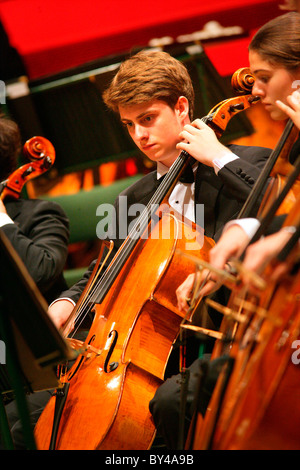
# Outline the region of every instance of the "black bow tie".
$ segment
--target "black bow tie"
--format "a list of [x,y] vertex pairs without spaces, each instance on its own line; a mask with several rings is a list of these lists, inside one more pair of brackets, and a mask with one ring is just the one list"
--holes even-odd
[[179,179],[180,182],[185,183],[193,183],[194,181],[194,175],[192,167],[189,163]]

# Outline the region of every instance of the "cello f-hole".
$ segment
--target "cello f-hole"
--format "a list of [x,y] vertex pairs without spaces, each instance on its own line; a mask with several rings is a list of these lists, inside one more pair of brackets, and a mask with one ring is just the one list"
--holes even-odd
[[114,333],[114,337],[109,349],[106,359],[104,363],[104,372],[106,373],[111,372],[117,368],[119,364],[117,363],[119,362],[113,362],[110,364],[109,365],[109,361],[115,347],[118,337],[118,332],[115,330],[113,330],[109,333],[108,338],[110,338]]
[[[74,371],[70,371],[70,373],[68,377],[69,382],[74,376],[77,372],[82,364],[85,358],[85,357],[83,354],[79,361]],[[88,343],[89,346],[93,341],[94,341],[96,336],[94,334],[90,339]]]

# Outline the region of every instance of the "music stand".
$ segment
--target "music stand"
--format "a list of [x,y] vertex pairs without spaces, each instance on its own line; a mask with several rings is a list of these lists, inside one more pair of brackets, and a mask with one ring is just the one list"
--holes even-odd
[[38,391],[56,388],[60,386],[56,371],[57,364],[74,358],[75,352],[71,349],[47,314],[47,303],[29,274],[26,268],[4,233],[0,229],[0,264],[1,268],[0,297],[0,332],[1,346],[5,345],[5,364],[3,364],[3,347],[0,359],[0,426],[5,445],[11,447],[12,443],[7,424],[3,401],[3,394],[13,393],[17,403],[19,413],[23,428],[25,443],[28,449],[35,449],[35,443],[27,409],[26,394]]

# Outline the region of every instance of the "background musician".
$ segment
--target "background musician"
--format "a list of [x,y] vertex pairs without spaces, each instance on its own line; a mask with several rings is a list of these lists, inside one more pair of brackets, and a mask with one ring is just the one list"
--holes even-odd
[[[66,262],[69,237],[69,222],[64,212],[57,203],[43,200],[7,197],[4,200],[0,199],[0,226],[25,265],[29,273],[46,299],[49,303],[67,286],[62,273]],[[16,168],[21,145],[19,129],[15,122],[2,116],[0,120],[0,181],[4,181],[11,176]]]
[[[57,297],[61,291],[67,287],[63,274],[68,251],[69,231],[69,222],[64,212],[58,204],[48,201],[33,199],[7,197],[0,201],[0,227],[25,265],[29,273],[48,303]],[[0,120],[0,180],[4,181],[12,175],[17,166],[18,157],[21,147],[21,142],[19,128],[15,122],[2,116]],[[21,424],[19,420],[19,415],[15,401],[11,401],[6,407],[7,417],[14,434],[16,444],[21,441],[21,449],[23,444],[23,433]],[[35,410],[41,408],[50,396],[49,392],[34,394],[35,400],[28,401],[30,410],[34,415]],[[1,266],[2,275],[5,276],[5,266]]]

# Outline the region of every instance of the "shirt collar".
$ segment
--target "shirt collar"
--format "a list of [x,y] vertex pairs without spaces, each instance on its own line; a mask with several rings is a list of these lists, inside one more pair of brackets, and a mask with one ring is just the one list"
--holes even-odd
[[[169,171],[169,167],[165,166],[162,162],[157,162],[157,179],[161,178],[163,176]],[[197,161],[195,161],[192,167],[193,172],[195,173],[195,171],[197,168]]]
[[157,179],[158,179],[165,175],[169,170],[169,168],[162,163],[160,162],[158,162],[157,165]]

